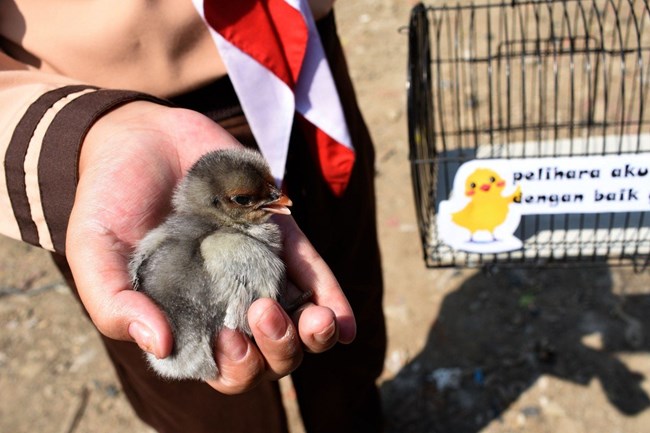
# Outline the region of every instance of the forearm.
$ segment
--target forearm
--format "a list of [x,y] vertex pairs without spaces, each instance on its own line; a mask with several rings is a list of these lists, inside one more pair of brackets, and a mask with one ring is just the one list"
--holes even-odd
[[155,99],[149,96],[134,92],[98,89],[60,76],[31,71],[6,57],[0,56],[0,152],[3,161],[0,188],[0,233],[53,251],[64,252],[67,223],[74,199],[77,180],[77,169],[79,149],[86,133],[95,120],[118,105],[137,99]]

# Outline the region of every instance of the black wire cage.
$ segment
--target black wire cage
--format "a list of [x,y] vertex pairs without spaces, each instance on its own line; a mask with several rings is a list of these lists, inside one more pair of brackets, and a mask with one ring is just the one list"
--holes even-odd
[[[410,157],[419,229],[427,267],[503,264],[585,264],[591,263],[630,264],[646,269],[650,259],[650,197],[638,192],[649,185],[650,135],[648,97],[650,70],[650,7],[645,0],[535,0],[479,4],[461,2],[453,4],[416,5],[412,11],[409,27],[408,109]],[[482,247],[474,250],[455,246],[445,240],[441,206],[454,195],[454,181],[464,164],[495,160],[512,171],[529,161],[545,161],[545,175],[571,178],[582,172],[576,168],[608,158],[614,163],[601,171],[598,188],[606,188],[614,174],[628,175],[627,186],[595,210],[562,212],[557,205],[553,212],[522,215],[513,235],[521,241],[518,247],[495,252],[483,247],[497,236],[475,240],[472,226],[467,224],[471,242]],[[513,206],[542,198],[523,195],[517,190],[510,196]],[[550,192],[544,199],[554,206],[574,197]],[[552,172],[549,163],[561,159],[564,168]],[[530,177],[542,176],[542,168],[529,170]],[[641,202],[632,208],[617,199]],[[627,170],[615,172],[618,163]]]

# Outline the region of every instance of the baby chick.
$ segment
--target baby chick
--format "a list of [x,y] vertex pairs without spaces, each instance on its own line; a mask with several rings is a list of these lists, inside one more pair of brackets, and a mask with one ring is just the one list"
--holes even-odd
[[177,187],[172,199],[173,211],[162,224],[148,233],[137,246],[130,263],[130,272],[134,287],[150,296],[167,315],[174,337],[174,347],[171,355],[163,359],[147,354],[151,367],[165,378],[214,380],[218,372],[213,353],[215,336],[224,327],[238,329],[250,334],[247,318],[247,311],[252,302],[261,297],[278,299],[286,285],[284,262],[279,257],[282,248],[279,227],[267,221],[271,214],[290,214],[291,200],[276,187],[267,164],[259,153],[249,150],[225,150],[208,153],[197,161]]
[[461,210],[452,214],[452,221],[458,225],[468,229],[471,234],[471,242],[476,232],[483,230],[490,232],[494,241],[494,230],[505,221],[509,211],[509,203],[520,202],[522,193],[519,185],[513,194],[503,197],[502,193],[506,183],[504,179],[493,170],[485,168],[478,168],[467,177],[464,194],[472,200]]

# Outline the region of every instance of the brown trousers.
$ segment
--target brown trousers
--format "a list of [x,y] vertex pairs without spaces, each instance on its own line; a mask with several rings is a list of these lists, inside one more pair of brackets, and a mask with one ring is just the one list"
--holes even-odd
[[[349,186],[344,196],[337,200],[323,182],[313,161],[310,150],[297,125],[292,137],[285,181],[289,195],[294,202],[292,213],[303,230],[333,270],[353,307],[358,325],[358,333],[355,342],[349,345],[338,345],[328,352],[316,355],[306,354],[303,363],[292,375],[302,416],[308,432],[341,433],[380,432],[382,422],[380,398],[375,382],[382,370],[386,340],[382,303],[383,287],[375,218],[374,173],[374,154],[370,137],[357,105],[342,51],[336,33],[334,19],[332,15],[317,23],[342,100],[357,158]],[[287,431],[287,423],[277,382],[267,382],[242,395],[226,397],[201,382],[160,380],[147,366],[141,351],[135,344],[112,340],[102,336],[103,342],[113,363],[126,395],[139,417],[161,433],[202,433],[215,432],[279,433]],[[203,112],[227,129],[245,145],[256,146],[229,80],[224,78],[204,88],[172,99],[177,105]],[[55,261],[74,288],[74,284],[64,258],[55,256]]]

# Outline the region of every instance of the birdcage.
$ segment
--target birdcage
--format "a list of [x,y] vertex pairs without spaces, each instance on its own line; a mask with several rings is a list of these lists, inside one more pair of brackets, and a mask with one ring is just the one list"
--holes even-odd
[[504,3],[419,4],[413,8],[409,26],[408,102],[410,157],[418,223],[426,264],[430,267],[502,264],[585,264],[606,262],[647,267],[650,255],[650,109],[647,105],[650,68],[650,8],[646,0],[520,0]]

